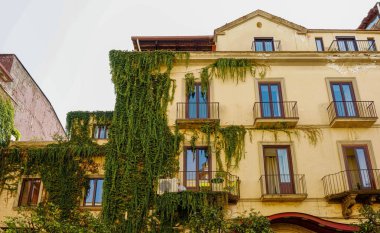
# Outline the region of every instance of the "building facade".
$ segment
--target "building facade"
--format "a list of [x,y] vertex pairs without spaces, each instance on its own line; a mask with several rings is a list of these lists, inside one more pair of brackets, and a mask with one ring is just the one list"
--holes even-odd
[[15,54],[0,54],[0,92],[3,92],[13,103],[15,111],[15,128],[19,131],[21,136],[20,141],[52,141],[54,135],[64,136],[65,134],[64,129],[55,112],[53,107],[45,95],[20,61]]
[[[132,36],[135,51],[171,50],[180,51],[190,51],[189,61],[176,63],[171,74],[177,85],[173,102],[168,111],[169,126],[178,128],[185,136],[181,152],[178,156],[179,168],[178,176],[160,179],[157,192],[177,192],[182,190],[228,192],[229,203],[226,207],[228,217],[233,218],[240,213],[254,209],[269,217],[275,232],[351,232],[358,229],[349,224],[358,223],[360,217],[359,210],[363,204],[370,204],[375,208],[379,208],[380,196],[380,125],[377,114],[380,110],[380,95],[378,91],[380,68],[380,58],[377,46],[380,39],[380,31],[367,29],[342,30],[336,29],[309,29],[263,11],[257,10],[215,30],[213,36],[156,37]],[[214,136],[208,141],[201,129],[205,124],[225,128],[232,125],[242,127],[248,132],[243,136],[244,150],[240,162],[222,171],[218,165],[217,140]],[[208,67],[221,60],[244,59],[258,63],[256,75],[243,75],[239,80],[211,78],[206,88],[202,83],[201,72],[204,67]],[[1,204],[4,212],[11,213],[12,209],[21,205],[36,204],[41,197],[42,187],[39,180],[25,180],[20,184],[18,193],[13,200]],[[102,171],[97,175],[90,177],[90,189],[80,202],[83,208],[100,212],[103,180]],[[107,124],[102,125],[93,122],[90,134],[94,140],[107,140],[108,132]],[[194,75],[193,89],[189,95],[185,75],[190,73]],[[227,163],[225,157],[221,155],[222,165]],[[193,140],[194,132],[199,133],[199,138]],[[160,183],[167,185],[161,190]],[[30,187],[35,187],[36,193]]]

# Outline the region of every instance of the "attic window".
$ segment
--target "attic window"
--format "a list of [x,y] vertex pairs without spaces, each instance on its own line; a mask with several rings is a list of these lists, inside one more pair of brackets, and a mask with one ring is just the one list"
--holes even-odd
[[270,52],[275,51],[275,48],[273,38],[255,38],[254,41],[252,48],[253,46],[254,51],[261,52]]

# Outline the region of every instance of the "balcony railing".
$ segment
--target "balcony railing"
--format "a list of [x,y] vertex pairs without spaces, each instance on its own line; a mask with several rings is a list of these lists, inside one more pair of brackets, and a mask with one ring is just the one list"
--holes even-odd
[[369,119],[377,118],[377,116],[374,103],[373,101],[334,101],[332,102],[331,102],[327,109],[329,117],[330,122],[331,122],[337,118],[371,118]]
[[177,120],[199,120],[206,119],[215,120],[219,120],[219,102],[194,103],[180,102],[178,103],[177,104]]
[[240,195],[240,181],[238,176],[230,174],[229,172],[219,171],[179,171],[175,176],[176,182],[171,182],[170,185],[172,186],[167,189],[172,191],[170,192],[183,191],[196,191],[219,192],[224,192],[228,193],[230,200],[238,200]]
[[337,173],[324,176],[322,179],[326,198],[331,199],[344,197],[346,195],[351,193],[356,194],[380,194],[380,169],[364,169],[360,170],[348,170],[342,171]]
[[334,40],[331,44],[328,49],[328,51],[341,51],[345,52],[356,51],[366,51],[368,52],[373,51],[377,51],[377,49],[376,44],[374,40]]
[[305,176],[302,174],[276,174],[272,175],[262,175],[260,178],[260,182],[261,186],[262,196],[269,195],[295,194],[298,195],[307,195]]
[[298,115],[298,109],[296,101],[287,101],[283,102],[254,102],[253,112],[254,124],[256,127],[267,126],[285,125],[289,127],[294,127],[297,123],[299,118]]
[[272,41],[264,41],[266,42],[260,41],[253,41],[252,44],[252,48],[251,46],[252,51],[259,52],[268,52],[281,51],[281,41],[279,40],[276,40]]

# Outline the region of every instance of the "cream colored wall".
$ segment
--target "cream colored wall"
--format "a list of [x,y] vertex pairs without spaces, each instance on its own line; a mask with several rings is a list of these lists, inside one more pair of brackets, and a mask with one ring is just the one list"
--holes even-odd
[[[256,16],[234,27],[224,31],[224,35],[216,35],[216,47],[217,51],[252,51],[252,42],[255,37],[272,37],[276,40],[281,40],[281,51],[316,51],[315,38],[318,37],[322,37],[326,51],[336,36],[354,36],[358,40],[367,40],[367,38],[371,37],[375,39],[379,48],[380,42],[380,32],[347,30],[323,30],[325,31],[317,30],[310,30],[306,33],[299,33],[294,29],[284,25],[272,21],[260,16]],[[261,29],[256,25],[261,22]]]
[[[282,133],[276,142],[272,133],[260,131],[252,131],[252,143],[248,133],[245,140],[246,157],[240,162],[240,168],[230,172],[241,179],[240,194],[241,198],[237,205],[230,205],[230,213],[232,217],[240,212],[253,208],[267,215],[285,212],[300,212],[339,222],[349,223],[357,220],[361,204],[355,204],[352,219],[346,220],[342,218],[341,203],[328,203],[325,199],[323,184],[321,179],[326,175],[336,173],[345,169],[340,149],[342,144],[364,143],[368,145],[373,168],[378,170],[380,163],[380,157],[377,153],[380,149],[380,125],[378,120],[371,128],[330,128],[327,110],[331,100],[328,84],[329,79],[349,80],[355,82],[357,91],[356,95],[358,100],[369,101],[375,101],[376,110],[380,113],[380,94],[377,90],[380,85],[380,66],[373,60],[369,61],[365,59],[353,62],[358,57],[340,57],[341,60],[331,60],[330,54],[326,54],[324,58],[314,61],[308,61],[302,57],[285,59],[279,62],[277,58],[266,57],[265,62],[270,65],[270,69],[264,79],[247,78],[245,82],[235,83],[230,80],[224,81],[213,78],[210,85],[210,102],[219,102],[221,126],[242,125],[249,129],[253,129],[253,102],[259,101],[257,86],[254,82],[277,80],[282,80],[285,101],[297,101],[299,113],[299,126],[311,125],[321,130],[323,136],[316,146],[311,145],[301,132],[300,138],[294,137],[290,140]],[[270,144],[283,144],[291,146],[294,173],[305,175],[308,196],[306,200],[298,202],[261,202],[261,195],[260,176],[264,174],[262,146]],[[218,57],[228,57],[229,52],[216,55],[192,54],[192,59],[187,69],[184,65],[176,66],[173,70],[173,76],[176,80],[177,86],[173,105],[169,106],[169,124],[174,126],[176,117],[176,102],[186,102],[184,74],[191,71],[198,77],[199,69],[212,63]],[[187,137],[184,144],[188,146],[192,130],[187,130]],[[183,152],[179,158],[181,169],[183,169]],[[248,56],[245,52],[232,57],[241,57]],[[198,145],[205,145],[204,141],[198,140]],[[215,155],[213,155],[213,168],[215,168]],[[255,59],[261,59],[258,55]],[[258,62],[264,62],[263,58]]]

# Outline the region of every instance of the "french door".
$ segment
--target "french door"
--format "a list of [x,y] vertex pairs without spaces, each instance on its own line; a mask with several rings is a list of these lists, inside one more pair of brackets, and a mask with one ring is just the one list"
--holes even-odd
[[357,40],[353,37],[337,37],[337,39],[338,47],[339,51],[358,51],[358,47],[356,41]]
[[261,116],[264,118],[280,118],[284,116],[283,109],[283,105],[281,91],[281,87],[280,83],[260,83],[259,86],[260,95],[261,109]]
[[292,167],[290,152],[289,146],[264,146],[264,155],[266,186],[268,194],[290,194],[294,193],[294,183]]
[[208,98],[207,93],[202,94],[201,89],[201,85],[198,83],[196,83],[194,93],[190,93],[187,100],[187,118],[192,119],[196,119],[209,118],[209,111]]
[[352,84],[351,82],[333,82],[335,83],[331,83],[331,88],[335,106],[336,117],[356,117],[358,112],[357,109],[356,101]]
[[375,183],[370,161],[368,157],[368,149],[365,145],[363,146],[343,146],[343,150],[344,154],[347,171],[346,170],[350,190],[371,189],[375,188]]
[[207,148],[203,147],[199,147],[194,150],[188,146],[185,150],[184,173],[184,184],[187,189],[194,189],[198,190],[203,187],[206,188],[210,187],[211,171],[211,162],[208,153]]

